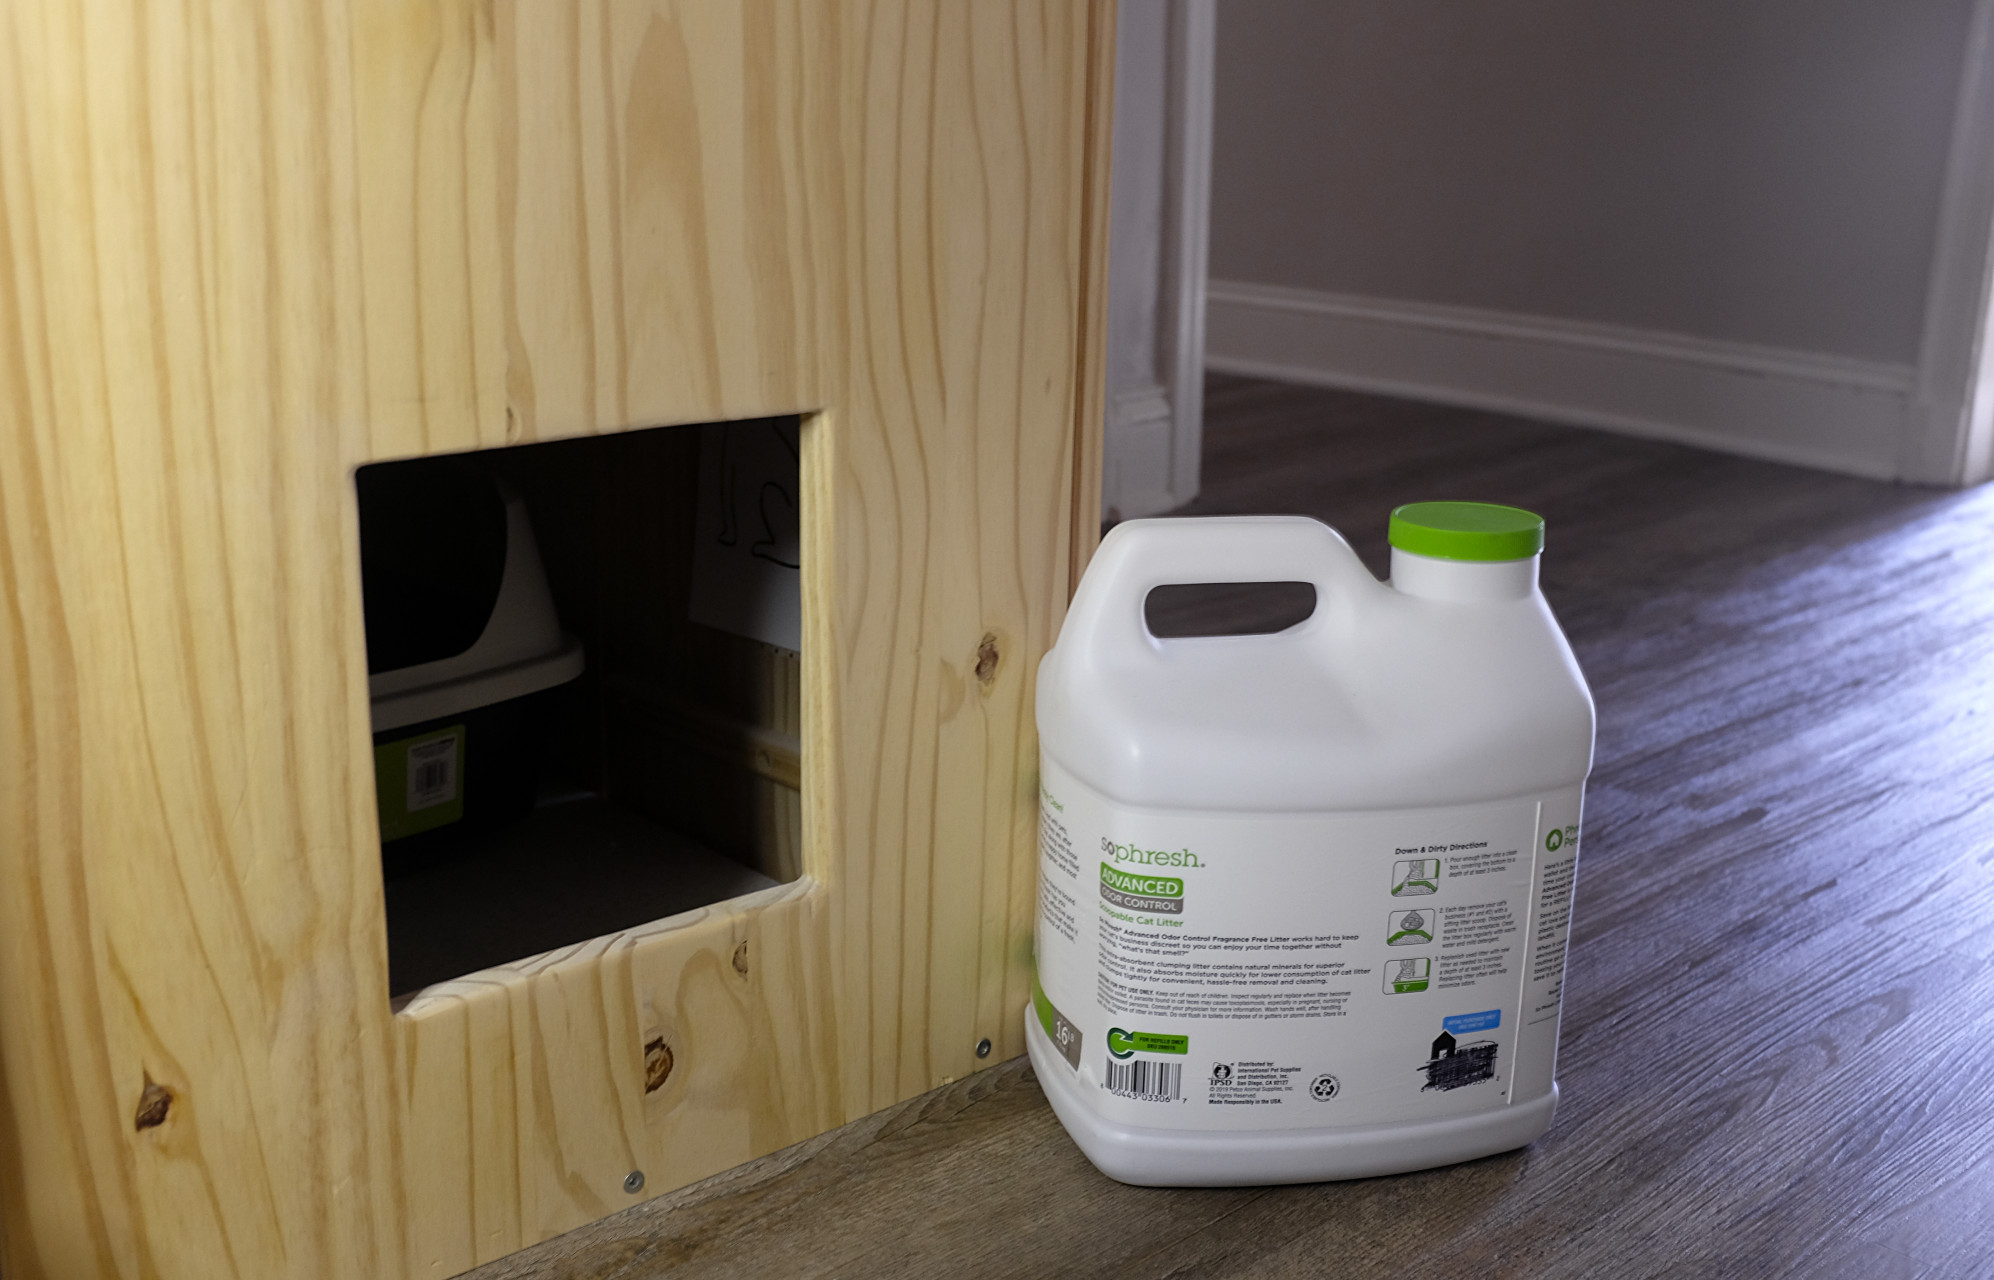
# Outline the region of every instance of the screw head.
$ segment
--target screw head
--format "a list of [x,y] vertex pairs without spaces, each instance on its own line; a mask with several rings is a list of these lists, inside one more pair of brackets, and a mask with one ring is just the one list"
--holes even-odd
[[632,1170],[623,1181],[623,1188],[627,1193],[636,1194],[642,1190],[645,1184],[645,1174],[640,1170]]
[[988,1057],[992,1051],[992,1044],[991,1040],[987,1038],[983,1038],[978,1043],[975,1050],[976,1056],[980,1059]]

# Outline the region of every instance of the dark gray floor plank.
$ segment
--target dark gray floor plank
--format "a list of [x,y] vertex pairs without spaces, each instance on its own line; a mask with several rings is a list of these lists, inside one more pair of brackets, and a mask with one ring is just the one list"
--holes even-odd
[[1870,482],[1469,411],[1244,379],[1212,379],[1202,513],[1305,512],[1335,523],[1377,572],[1385,571],[1385,517],[1398,502],[1449,496],[1516,502],[1548,518],[1544,586],[1586,670],[1601,714],[1574,919],[1559,1079],[1565,1098],[1554,1130],[1527,1150],[1427,1173],[1323,1186],[1191,1191],[1122,1188],[1090,1169],[1051,1117],[1028,1066],[1016,1061],[473,1273],[478,1279],[769,1276],[1751,1276],[1994,1276],[1994,661],[1994,492],[1947,493]]

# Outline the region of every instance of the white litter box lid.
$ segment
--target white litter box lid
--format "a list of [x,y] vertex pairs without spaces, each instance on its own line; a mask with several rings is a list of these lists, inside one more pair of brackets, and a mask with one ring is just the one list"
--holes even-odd
[[490,617],[476,642],[469,649],[447,658],[377,673],[368,678],[374,733],[455,715],[559,685],[580,675],[586,667],[582,643],[561,630],[523,499],[502,487],[507,526],[506,558],[501,582]]

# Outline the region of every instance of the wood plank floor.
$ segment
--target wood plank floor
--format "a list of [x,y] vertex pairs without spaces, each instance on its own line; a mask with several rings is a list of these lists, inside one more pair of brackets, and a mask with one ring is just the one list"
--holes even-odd
[[1443,1170],[1338,1185],[1176,1192],[1119,1186],[1093,1171],[1064,1136],[1022,1059],[472,1273],[480,1280],[751,1276],[1337,1276],[1341,1277],[1994,1276],[1994,487],[1957,494],[1879,484],[1481,413],[1242,379],[1213,379],[1201,513],[1304,512],[1332,522],[1382,574],[1386,513],[1400,501],[1461,496],[1517,503],[1547,516],[1544,586],[1584,665],[1601,712],[1568,974],[1557,1125],[1532,1148]]

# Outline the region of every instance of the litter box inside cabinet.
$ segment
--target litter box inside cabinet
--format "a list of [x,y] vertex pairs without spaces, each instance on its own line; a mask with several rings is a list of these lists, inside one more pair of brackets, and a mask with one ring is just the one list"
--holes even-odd
[[0,787],[0,991],[0,1271],[10,1277],[403,1277],[452,1275],[1024,1052],[1038,796],[1031,685],[1096,531],[1112,5],[504,4],[479,10],[338,0],[310,11],[227,4],[207,22],[86,32],[52,5],[0,30],[0,57],[75,73],[24,79],[0,105],[75,148],[9,152],[0,269],[34,358],[0,355],[6,567],[19,621],[0,644],[9,760]]

